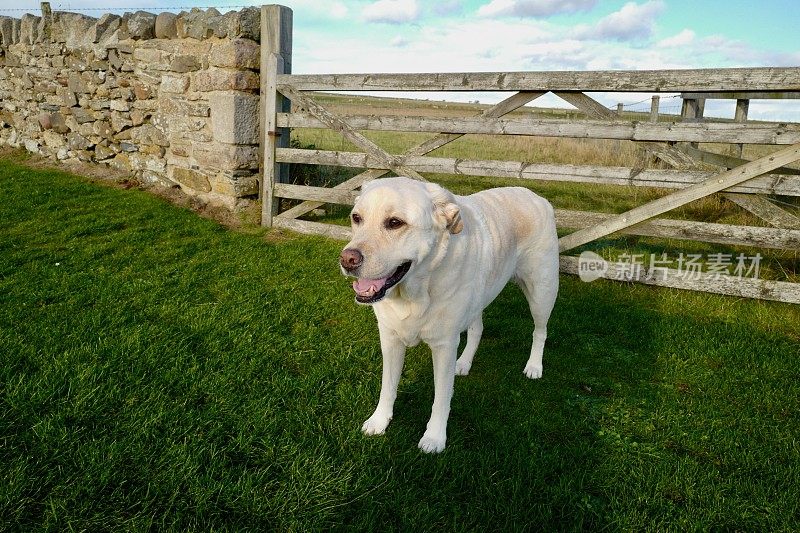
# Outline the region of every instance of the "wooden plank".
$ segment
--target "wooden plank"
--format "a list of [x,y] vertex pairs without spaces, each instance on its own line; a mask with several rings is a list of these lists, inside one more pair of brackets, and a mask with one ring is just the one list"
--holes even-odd
[[[590,116],[598,119],[611,121],[615,119],[614,115],[600,103],[583,93],[579,92],[555,92],[556,95],[570,103]],[[640,146],[650,154],[660,159],[670,165],[676,168],[690,168],[694,166],[692,159],[679,151],[674,147],[669,145],[651,142],[640,143]]]
[[761,91],[800,91],[800,68],[793,67],[777,68],[760,68],[618,71],[560,71],[524,72],[377,74],[334,74],[286,76],[279,78],[279,84],[292,85],[302,91],[336,90],[353,91],[504,91],[587,91],[610,92],[713,92],[747,91],[756,88]]
[[555,95],[564,100],[585,113],[590,117],[605,120],[616,120],[617,116],[607,108],[598,102],[582,92],[578,91],[554,91]]
[[[732,193],[725,193],[725,198],[733,202],[777,228],[800,229],[800,218],[774,204],[764,197],[759,195],[747,195]],[[799,245],[796,249],[800,249]]]
[[770,92],[760,91],[728,91],[724,92],[710,92],[698,93],[692,92],[682,93],[681,97],[685,99],[694,99],[698,98],[713,99],[735,99],[739,100],[762,99],[796,99],[800,98],[800,92],[796,91],[790,91],[780,92],[774,91]]
[[[478,116],[497,118],[513,111],[546,93],[542,92],[532,92],[524,91],[515,94],[484,110]],[[453,134],[442,133],[404,152],[401,156],[422,156],[451,142],[461,137],[461,134]],[[378,169],[369,169],[334,187],[334,189],[352,190],[361,186],[364,182],[381,177],[387,171]],[[322,203],[307,201],[290,209],[280,215],[286,218],[295,218],[307,213],[323,205]]]
[[[800,249],[800,230],[789,230],[748,226],[743,226],[670,219],[654,219],[625,229],[621,233],[634,235],[707,242],[729,245],[748,246],[765,248],[795,250]],[[358,193],[354,191],[337,191],[329,188],[282,184],[277,184],[275,193],[278,197],[305,200],[313,200],[344,205],[353,205]],[[555,209],[555,214],[558,227],[578,229],[595,225],[613,218],[614,214]]]
[[261,27],[265,36],[261,43],[260,56],[261,88],[261,105],[260,136],[262,170],[260,195],[262,204],[261,211],[261,225],[267,227],[271,226],[273,217],[278,212],[279,206],[273,194],[273,188],[276,183],[288,181],[288,167],[275,161],[275,149],[289,146],[289,130],[276,127],[276,113],[290,111],[290,102],[278,93],[276,85],[278,75],[291,72],[292,26],[292,11],[288,8],[277,5],[265,5],[261,11]]
[[300,233],[312,235],[318,235],[340,240],[349,240],[351,237],[351,231],[349,227],[301,220],[276,217],[274,221],[274,227],[291,230]]
[[[800,249],[800,231],[770,228],[712,223],[659,218],[650,220],[621,230],[623,234],[696,241],[738,246],[747,246],[763,248],[793,250]],[[583,228],[593,226],[611,219],[616,215],[604,213],[596,213],[555,209],[558,228]]]
[[[742,158],[700,150],[685,145],[678,148],[682,151],[698,161],[705,163],[730,169],[744,164],[750,161]],[[782,167],[775,170],[775,173],[779,173],[785,175],[800,175],[800,169],[788,167]]]
[[774,153],[718,175],[703,182],[675,192],[624,213],[594,227],[583,229],[559,239],[560,251],[568,250],[610,234],[691,202],[698,199],[731,187],[765,173],[776,168],[800,159],[800,144],[795,144]]
[[[788,145],[800,142],[800,124],[780,124],[758,123],[740,124],[729,122],[661,122],[657,123],[620,120],[594,120],[532,119],[527,117],[501,118],[356,115],[342,115],[341,119],[354,129],[360,130],[434,132],[461,134],[522,135],[552,137],[587,138],[661,142],[703,142]],[[277,124],[294,128],[321,128],[327,126],[327,120],[318,119],[314,113],[279,114]]]
[[403,166],[400,160],[384,150],[355,130],[348,122],[328,111],[312,99],[300,93],[290,86],[279,85],[278,90],[305,108],[317,119],[365,151],[373,157],[381,161],[390,169],[404,176],[422,181],[426,181],[422,176],[412,169]]
[[[404,165],[417,171],[460,175],[507,178],[630,186],[680,189],[699,183],[716,175],[713,171],[658,169],[635,170],[625,167],[616,167],[550,164],[494,160],[476,160],[423,156],[405,156]],[[381,167],[381,161],[359,152],[347,152],[295,149],[277,149],[277,157],[279,161],[290,163],[341,166],[353,168]],[[761,193],[791,196],[800,196],[800,177],[770,174],[733,187],[730,191],[753,194]]]
[[[743,298],[769,300],[795,304],[800,303],[800,283],[795,283],[757,279],[727,275],[716,275],[705,272],[696,276],[688,276],[675,269],[664,269],[659,271],[658,275],[654,275],[645,269],[632,269],[629,264],[609,262],[607,271],[603,274],[602,278],[642,283],[648,285],[706,292]],[[579,275],[579,257],[560,256],[560,272]]]
[[[602,277],[606,279],[623,279],[627,282],[639,282],[647,285],[708,292],[732,296],[770,300],[796,304],[800,302],[800,283],[794,283],[721,275],[717,276],[702,272],[697,278],[683,275],[675,269],[666,269],[659,271],[664,275],[655,275],[643,269],[637,272],[626,264],[609,262],[609,267]],[[306,234],[319,235],[347,242],[351,237],[351,231],[348,227],[291,219],[275,218],[275,226]],[[560,256],[560,272],[577,275],[579,271],[579,257]]]
[[274,84],[277,72],[283,68],[282,60],[279,55],[272,53],[267,58],[260,71],[264,82],[262,89],[262,97],[265,120],[264,137],[262,143],[262,174],[260,195],[261,199],[261,226],[271,227],[273,218],[279,210],[279,204],[274,195],[274,186],[283,179],[283,166],[276,160],[276,150],[281,141],[279,129],[276,125],[276,110],[282,108],[283,96],[278,93]]
[[358,194],[357,191],[336,189],[325,187],[319,187],[290,184],[276,184],[275,191],[275,195],[282,198],[306,200],[317,201],[325,203],[333,203],[341,205],[353,205]]

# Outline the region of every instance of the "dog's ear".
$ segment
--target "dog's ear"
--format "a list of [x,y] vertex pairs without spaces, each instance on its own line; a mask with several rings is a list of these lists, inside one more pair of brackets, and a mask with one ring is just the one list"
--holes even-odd
[[453,194],[440,186],[432,183],[427,183],[426,188],[432,200],[434,209],[434,215],[451,234],[457,234],[461,232],[464,226],[460,213],[460,209]]

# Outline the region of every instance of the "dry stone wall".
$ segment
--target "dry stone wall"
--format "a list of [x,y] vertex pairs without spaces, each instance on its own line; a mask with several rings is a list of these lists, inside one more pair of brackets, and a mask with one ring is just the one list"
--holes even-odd
[[21,19],[0,16],[0,145],[6,144],[62,160],[93,162],[133,172],[141,181],[176,186],[209,202],[235,208],[258,192],[260,12],[256,7],[222,14],[214,9],[154,14],[139,11],[121,16],[106,14],[98,19],[75,13],[51,12],[44,3],[41,17],[25,14]]

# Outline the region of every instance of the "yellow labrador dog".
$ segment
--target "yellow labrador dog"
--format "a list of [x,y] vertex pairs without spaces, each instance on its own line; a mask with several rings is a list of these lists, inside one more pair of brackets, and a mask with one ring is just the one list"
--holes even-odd
[[[441,452],[446,445],[446,432],[455,375],[467,375],[483,331],[482,312],[495,298],[512,277],[517,280],[527,298],[535,326],[531,351],[523,373],[531,379],[541,378],[543,349],[547,334],[547,323],[557,295],[559,266],[557,237],[553,209],[547,201],[526,189],[513,187],[491,189],[465,197],[457,196],[437,185],[400,177],[375,180],[364,185],[351,214],[353,237],[339,257],[343,274],[358,278],[353,282],[356,302],[372,305],[377,318],[383,359],[382,383],[379,402],[372,416],[364,422],[362,429],[366,435],[382,434],[391,420],[406,349],[424,340],[432,350],[435,390],[431,417],[418,447],[426,452]],[[467,330],[467,344],[460,358],[456,359],[460,334]]]

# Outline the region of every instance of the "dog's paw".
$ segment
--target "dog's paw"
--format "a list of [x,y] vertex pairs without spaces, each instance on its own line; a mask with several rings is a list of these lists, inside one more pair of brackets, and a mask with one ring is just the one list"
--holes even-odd
[[531,379],[538,379],[542,377],[543,369],[542,365],[537,365],[527,364],[523,372],[526,376]]
[[460,376],[464,376],[468,375],[471,368],[471,362],[469,363],[460,360],[456,360],[455,374]]
[[361,429],[364,434],[369,436],[376,435],[380,435],[384,433],[392,417],[381,416],[374,413],[371,417],[364,422]]
[[419,442],[418,446],[420,450],[426,453],[439,453],[444,450],[446,442],[446,437],[430,436],[426,433]]

